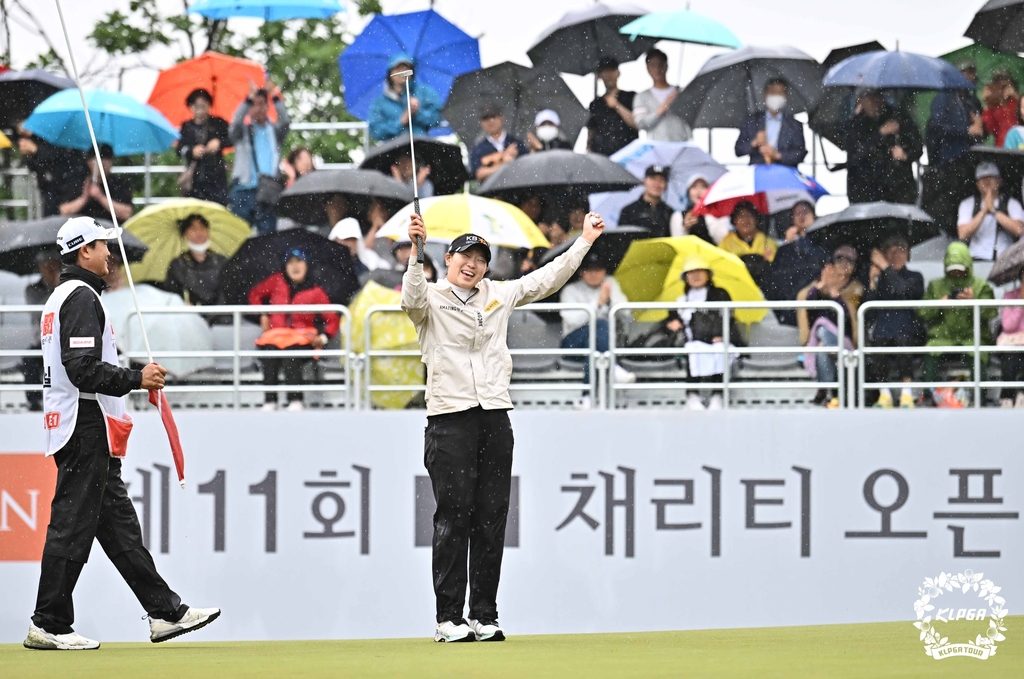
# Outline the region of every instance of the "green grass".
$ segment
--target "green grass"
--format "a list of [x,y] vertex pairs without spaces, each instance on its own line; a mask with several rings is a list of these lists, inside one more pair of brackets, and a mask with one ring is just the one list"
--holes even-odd
[[[627,634],[520,636],[503,643],[435,644],[427,638],[398,640],[207,643],[171,642],[158,646],[147,644],[106,644],[98,651],[69,653],[28,651],[17,645],[0,645],[0,678],[23,679],[42,677],[77,679],[142,676],[230,679],[237,677],[409,677],[438,678],[479,677],[487,679],[517,677],[565,679],[583,676],[587,679],[653,677],[788,679],[811,678],[852,679],[983,676],[987,679],[1022,676],[1024,664],[1024,616],[1007,617],[1007,639],[999,645],[997,656],[984,661],[967,658],[950,658],[937,661],[925,656],[917,632],[909,622],[868,624]],[[963,621],[947,626],[950,641],[965,641],[979,630],[977,624]]]

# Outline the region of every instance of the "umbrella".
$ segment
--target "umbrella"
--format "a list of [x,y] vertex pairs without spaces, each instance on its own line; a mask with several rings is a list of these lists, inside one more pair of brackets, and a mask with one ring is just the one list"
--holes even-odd
[[[115,155],[122,156],[148,152],[159,153],[170,147],[179,137],[178,132],[162,114],[151,106],[139,102],[126,94],[87,89],[85,96],[98,142],[112,146]],[[92,150],[92,143],[78,89],[71,89],[54,94],[38,106],[23,125],[27,130],[56,146],[85,150]]]
[[490,176],[479,188],[480,195],[498,197],[525,190],[570,189],[582,194],[605,191],[627,190],[640,182],[629,172],[608,158],[598,154],[578,154],[569,150],[551,150],[519,157]]
[[612,58],[621,63],[635,60],[655,44],[655,40],[643,37],[631,39],[619,32],[626,24],[648,13],[645,9],[630,5],[607,5],[596,3],[584,9],[567,12],[558,22],[547,28],[526,52],[534,65],[555,71],[583,75],[594,73],[601,59]]
[[[609,272],[616,271],[633,241],[646,238],[650,235],[649,230],[634,226],[622,226],[624,227],[606,229],[599,239],[593,244],[587,257],[592,255],[602,262]],[[545,252],[541,258],[540,262],[543,266],[567,251],[579,237],[578,235],[573,237],[556,247]]]
[[[58,231],[72,215],[66,216],[54,216],[32,221],[16,221],[0,222],[0,270],[7,270],[20,275],[29,275],[37,272],[35,257],[41,252],[57,252],[56,240]],[[122,239],[130,262],[139,261],[148,249],[146,245],[129,233],[122,233]],[[97,220],[104,228],[111,228],[113,224],[104,220]]]
[[1024,239],[1022,238],[999,254],[987,279],[995,285],[1005,285],[1020,281],[1022,273],[1024,273]]
[[[808,116],[808,124],[811,129],[842,149],[845,145],[843,125],[853,117],[856,104],[854,92],[841,88],[824,88],[822,97]],[[867,52],[884,51],[884,47],[876,41],[834,49],[827,56],[821,67],[827,71],[835,65],[853,56]]]
[[[371,348],[375,350],[413,350],[419,348],[416,328],[405,313],[399,311],[376,313],[371,317]],[[358,354],[365,351],[365,316],[370,307],[377,305],[398,305],[401,300],[401,292],[378,284],[370,280],[354,298],[349,306],[352,320],[352,351]],[[424,365],[418,357],[376,357],[371,359],[371,377],[373,385],[422,385],[424,381]],[[418,392],[374,391],[370,396],[372,405],[379,408],[396,409],[406,408]]]
[[74,81],[62,76],[56,75],[42,69],[31,69],[23,71],[7,70],[0,74],[0,101],[4,102],[0,112],[0,127],[11,128],[28,117],[35,108],[53,94],[59,91],[75,87]]
[[[736,256],[706,242],[695,236],[640,240],[633,242],[615,273],[615,277],[628,299],[633,302],[650,301],[674,302],[683,294],[681,275],[683,266],[688,257],[697,256],[704,260],[712,271],[715,285],[726,290],[734,301],[759,301],[764,299],[743,262]],[[767,312],[762,309],[746,309],[735,311],[735,319],[744,323],[758,323]],[[655,310],[636,313],[636,320],[643,322],[663,321],[668,312]]]
[[[518,248],[551,247],[549,243],[535,224],[518,208],[502,201],[465,194],[421,199],[420,203],[428,235],[427,241],[447,244],[460,235],[471,232],[482,237],[492,246]],[[398,241],[407,241],[409,221],[415,207],[411,203],[393,216],[378,232],[378,237],[386,237]]]
[[193,214],[202,215],[210,224],[211,251],[230,258],[251,234],[251,228],[248,223],[236,216],[220,204],[189,198],[177,198],[152,205],[137,213],[123,225],[125,230],[138,238],[150,248],[141,261],[132,267],[134,280],[159,282],[165,280],[168,268],[172,261],[187,250],[179,228],[180,221]]
[[342,169],[338,170],[318,170],[301,177],[281,194],[276,208],[279,216],[288,217],[301,224],[330,227],[323,202],[330,196],[343,195],[349,203],[348,216],[365,212],[372,199],[380,199],[396,209],[413,200],[412,188],[376,171],[361,169]]
[[657,40],[666,40],[686,43],[733,48],[739,48],[741,43],[732,32],[719,22],[686,9],[652,13],[633,20],[619,31],[634,40],[638,37],[645,37]]
[[309,279],[323,288],[333,304],[347,304],[360,287],[354,269],[348,248],[315,233],[301,229],[293,229],[251,238],[243,244],[225,266],[221,274],[221,280],[226,304],[248,304],[248,294],[253,287],[271,275],[282,270],[284,253],[294,248],[301,248],[309,259]]
[[[262,66],[253,61],[229,56],[210,51],[194,59],[181,62],[160,72],[147,102],[162,113],[174,126],[179,127],[194,116],[186,104],[187,96],[196,89],[206,89],[214,99],[210,115],[230,121],[239,105],[248,96],[251,85],[262,86],[265,81],[265,72]],[[276,116],[276,111],[271,107],[269,113]]]
[[812,57],[793,47],[746,47],[710,58],[672,104],[671,110],[684,119],[693,127],[740,127],[749,115],[757,111],[761,105],[763,89],[768,81],[774,78],[784,78],[788,84],[787,113],[797,113],[812,109],[822,95],[821,77],[823,68]]
[[964,35],[976,42],[998,51],[1014,54],[1024,51],[1024,0],[989,0],[974,16]]
[[880,51],[865,53],[851,57],[832,67],[824,77],[825,87],[846,87],[880,89],[945,90],[974,90],[974,85],[950,63],[941,59],[902,51]]
[[802,201],[814,202],[828,193],[817,181],[790,167],[778,165],[754,165],[733,169],[723,175],[713,184],[695,209],[695,214],[719,217],[729,216],[738,202],[747,201],[752,202],[757,210],[763,214],[772,214],[790,208]]
[[929,215],[916,206],[881,202],[853,204],[842,211],[818,218],[807,231],[807,238],[829,252],[844,244],[853,244],[863,257],[888,237],[897,233],[907,238],[911,246],[921,243],[938,234],[938,229]]
[[4,134],[0,131],[0,149],[6,149],[14,147],[11,140]]
[[414,60],[415,80],[436,90],[442,104],[446,101],[456,76],[481,68],[478,40],[467,34],[433,10],[403,14],[375,16],[352,44],[343,51],[338,60],[344,83],[346,107],[350,113],[363,120],[368,119],[371,105],[382,92],[391,59],[400,54],[408,54]]
[[879,51],[885,51],[885,47],[877,41],[870,41],[870,42],[832,49],[822,63],[822,67],[827,70],[850,57],[868,52]]
[[[462,151],[458,146],[441,142],[430,137],[414,136],[414,142],[418,167],[429,166],[431,169],[430,178],[434,185],[435,195],[447,195],[461,191],[469,176],[463,160]],[[361,169],[378,171],[388,177],[392,177],[391,168],[400,158],[410,154],[408,134],[406,134],[372,148],[360,165]]]
[[259,18],[265,21],[279,21],[293,19],[326,19],[345,10],[338,0],[200,0],[189,8],[188,12],[202,15],[210,19],[218,20],[236,17],[248,17]]
[[[974,166],[984,161],[993,162],[998,166],[1001,175],[1002,191],[1015,198],[1021,199],[1022,180],[1024,180],[1024,150],[980,145],[971,147],[971,161]],[[973,171],[970,175],[973,187]],[[966,196],[958,196],[962,198]]]
[[559,113],[562,129],[570,140],[575,140],[589,118],[589,114],[563,79],[556,73],[528,68],[508,61],[498,65],[464,74],[456,78],[452,91],[444,110],[444,115],[461,139],[469,144],[480,135],[480,105],[493,100],[503,108],[507,132],[522,140],[533,129],[535,114],[542,110],[551,108]]

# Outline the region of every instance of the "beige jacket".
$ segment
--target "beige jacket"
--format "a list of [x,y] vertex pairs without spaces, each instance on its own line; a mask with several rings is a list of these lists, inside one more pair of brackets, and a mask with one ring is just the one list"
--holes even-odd
[[426,399],[428,416],[464,411],[478,405],[487,410],[512,409],[509,388],[512,371],[512,360],[506,342],[508,320],[514,308],[545,298],[565,284],[581,263],[591,245],[580,237],[570,249],[542,268],[517,280],[500,283],[485,279],[477,285],[476,292],[464,305],[453,293],[451,284],[446,280],[433,284],[426,284],[422,265],[412,260],[403,280],[401,305],[416,327],[423,360],[427,367]]

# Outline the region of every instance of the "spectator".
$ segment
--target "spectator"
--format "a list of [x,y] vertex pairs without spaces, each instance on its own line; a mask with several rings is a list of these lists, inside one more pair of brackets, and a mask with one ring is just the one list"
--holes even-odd
[[674,142],[689,141],[692,136],[691,128],[687,122],[669,109],[681,90],[677,87],[669,85],[666,78],[667,70],[667,55],[658,49],[651,49],[646,55],[646,64],[648,72],[653,81],[653,86],[635,97],[633,107],[634,120],[638,129],[645,130],[647,139],[653,141],[670,141]]
[[[869,276],[869,288],[864,294],[864,301],[907,301],[920,300],[924,293],[924,276],[906,268],[910,253],[910,244],[904,236],[897,235],[889,238],[881,244],[881,249],[872,249]],[[866,337],[871,346],[894,347],[919,346],[923,344],[925,331],[920,319],[913,309],[883,309],[866,315]],[[868,382],[888,382],[893,371],[902,382],[912,382],[914,375],[914,356],[910,354],[875,354],[867,357],[866,376]],[[890,388],[882,388],[879,392],[874,405],[880,408],[892,408],[894,403]],[[914,398],[910,388],[902,387],[898,404],[902,408],[914,408]]]
[[[47,251],[38,253],[35,259],[41,279],[25,287],[25,304],[32,306],[43,306],[60,283],[61,262],[59,251]],[[43,362],[41,358],[33,356],[22,357],[20,367],[25,384],[43,384]],[[35,412],[43,410],[43,397],[41,391],[26,391],[25,395],[29,410]],[[41,313],[32,313],[33,326],[40,327]],[[40,350],[41,344],[38,337],[28,349],[32,350]]]
[[651,165],[645,170],[644,187],[644,192],[638,200],[623,207],[620,213],[618,224],[623,225],[629,225],[641,227],[649,230],[652,238],[666,237],[670,236],[670,222],[674,211],[662,199],[667,187],[669,175],[669,168],[659,165]]
[[573,146],[560,129],[560,118],[557,112],[551,109],[546,109],[537,113],[535,117],[535,131],[528,133],[527,138],[530,153],[555,149],[573,150]]
[[178,144],[178,154],[188,167],[178,180],[178,186],[184,196],[226,205],[228,197],[227,170],[223,155],[225,147],[230,146],[227,121],[210,115],[212,96],[206,89],[196,89],[188,95],[186,102],[193,115],[192,119],[183,123]]
[[371,271],[379,269],[390,269],[389,265],[372,249],[367,248],[359,223],[355,218],[346,218],[336,223],[328,237],[328,239],[347,247],[351,255],[355,272],[361,284],[365,284]]
[[565,242],[570,239],[569,215],[570,211],[553,204],[545,209],[545,212],[537,223],[538,226],[553,248]]
[[997,147],[1003,147],[1007,133],[1018,121],[1019,99],[1016,89],[1016,85],[1010,72],[1006,70],[997,70],[992,73],[990,83],[982,90],[982,100],[985,106],[982,116],[985,131],[993,136]]
[[1022,97],[1016,109],[1016,125],[1008,131],[1004,140],[1003,147],[1007,149],[1016,150],[1024,150],[1024,112],[1020,109],[1024,108],[1024,97]]
[[597,78],[604,84],[605,94],[601,97],[595,97],[589,107],[590,116],[587,122],[588,134],[587,148],[589,152],[605,155],[611,155],[638,137],[637,127],[632,111],[636,94],[630,91],[619,90],[618,81],[620,75],[618,62],[611,58],[604,58],[598,63]]
[[501,107],[496,102],[486,102],[481,108],[480,117],[483,136],[472,148],[470,154],[470,168],[473,175],[481,183],[504,165],[529,152],[526,144],[508,134],[504,127],[504,118]]
[[42,198],[42,216],[46,217],[61,214],[62,193],[67,185],[79,186],[82,179],[87,173],[84,155],[79,151],[72,149],[55,147],[44,140],[35,137],[20,124],[17,126],[18,138],[18,149],[25,167],[35,175],[36,183]]
[[[221,272],[228,261],[227,257],[211,250],[210,225],[206,218],[198,214],[191,214],[179,222],[180,233],[188,250],[172,261],[168,269],[167,276],[161,287],[166,291],[181,296],[187,304],[194,306],[213,306],[222,302],[220,277]],[[208,316],[203,316],[209,322],[213,319]]]
[[[111,217],[111,205],[108,201],[95,157],[91,153],[86,159],[87,172],[81,184],[67,184],[59,209],[60,215],[80,215],[109,221]],[[127,182],[121,177],[112,174],[113,162],[113,149],[108,145],[104,144],[99,147],[102,166],[113,203],[113,211],[118,221],[123,222],[129,219],[134,212],[132,192]]]
[[[260,322],[263,333],[256,344],[265,351],[281,350],[322,349],[339,330],[339,320],[336,314],[298,312],[262,314]],[[309,279],[308,257],[303,250],[296,248],[285,253],[283,272],[273,274],[255,286],[249,293],[249,305],[296,305],[329,304],[330,301],[324,289]],[[313,359],[313,355],[306,357],[275,358],[269,356],[262,358],[265,386],[279,385],[279,372],[283,367],[287,385],[301,384],[304,365]],[[288,393],[287,409],[291,411],[303,410],[303,392],[296,391]],[[276,391],[266,391],[264,411],[276,410],[278,399]]]
[[[952,242],[947,248],[944,260],[945,276],[929,282],[923,300],[955,300],[994,299],[993,290],[984,280],[973,275],[973,263],[968,246],[960,242]],[[969,308],[921,308],[918,313],[927,326],[927,346],[974,346],[973,309]],[[979,312],[981,328],[981,344],[986,345],[991,344],[990,321],[997,315],[997,308],[982,308]],[[926,355],[924,363],[926,381],[935,381],[938,370],[938,354]],[[943,388],[932,391],[936,405],[952,405],[952,390]],[[973,365],[966,355],[943,354],[970,369]],[[982,354],[982,359],[987,363],[987,355]]]
[[[723,337],[724,319],[720,309],[671,309],[664,326],[670,331],[682,335],[682,343],[685,348],[715,348],[724,349]],[[728,302],[732,299],[727,291],[714,285],[712,281],[713,272],[701,257],[693,256],[685,260],[682,273],[684,294],[675,301],[692,303],[711,302]],[[723,353],[711,354],[695,354],[688,355],[688,374],[690,383],[721,383],[726,369]],[[687,405],[688,409],[703,410],[706,405],[698,391],[689,391]],[[708,398],[707,409],[720,410],[724,405],[721,392],[715,389]],[[740,346],[743,341],[730,311],[730,346]]]
[[[1024,307],[1017,307],[1008,306],[1001,309],[1000,313],[1001,331],[996,341],[996,345],[1017,347],[1024,346]],[[1001,355],[1001,378],[1004,382],[1013,381],[1024,382],[1024,353],[1006,353]],[[1001,394],[1001,407],[1024,408],[1024,388],[1003,387]],[[1003,300],[1022,300],[1022,289],[1024,289],[1024,269],[1021,269],[1020,286],[1006,293]]]
[[[394,179],[413,188],[413,167],[411,154],[405,153],[398,158],[396,164],[391,166],[391,172]],[[420,198],[428,198],[435,196],[435,189],[434,184],[430,178],[431,169],[430,165],[421,165],[417,170],[415,179]]]
[[535,193],[521,197],[517,202],[517,207],[525,213],[534,223],[538,223],[544,213],[547,206],[547,199],[543,194]]
[[391,248],[391,254],[395,261],[394,270],[404,272],[408,267],[411,256],[412,246],[411,242],[407,241],[396,241]]
[[[857,305],[851,301],[855,295],[859,302],[860,295],[851,294],[851,286],[859,285],[852,277],[856,269],[857,253],[851,246],[846,245],[838,247],[829,262],[823,267],[820,278],[796,295],[798,301],[833,301],[839,304],[843,317],[844,346],[851,351],[857,340],[857,330],[855,325]],[[839,343],[838,319],[833,309],[801,309],[796,312],[801,344],[809,347],[820,346],[836,347]],[[820,382],[838,382],[837,355],[825,353],[814,353],[813,360],[805,359],[805,367]],[[823,389],[818,392],[814,402],[833,409],[838,407],[838,400],[833,389]]]
[[973,260],[992,261],[1004,250],[1018,240],[1024,231],[1024,209],[1018,201],[1001,191],[1002,185],[999,169],[993,162],[982,162],[977,167],[975,173],[977,191],[974,196],[966,198],[959,204],[957,236],[967,243]]
[[692,235],[700,238],[713,245],[718,245],[725,237],[729,233],[730,227],[729,219],[724,217],[720,218],[708,215],[696,216],[695,211],[696,206],[706,194],[709,188],[709,183],[706,177],[700,174],[695,174],[689,178],[686,196],[686,203],[685,214],[678,212],[673,213],[670,223],[670,235],[674,237]]
[[[268,120],[269,93],[274,92],[274,84],[268,79],[264,89],[251,88],[249,97],[240,104],[229,127],[229,137],[235,149],[235,154],[230,195],[230,208],[233,213],[252,224],[258,234],[268,234],[276,231],[276,217],[273,203],[277,196],[261,195],[259,188],[263,177],[276,178],[280,159],[280,149],[290,129],[290,116],[282,99],[275,93],[272,98],[277,114],[276,125]],[[246,124],[247,115],[251,122]]]
[[752,202],[740,200],[733,209],[731,219],[734,230],[728,233],[719,244],[720,248],[737,256],[743,261],[756,283],[761,286],[770,266],[776,255],[778,247],[775,242],[759,229],[760,216]]
[[[795,300],[799,292],[818,278],[822,269],[829,258],[827,251],[814,243],[806,236],[807,229],[812,225],[815,219],[814,207],[810,202],[801,201],[790,210],[791,224],[785,231],[785,243],[779,247],[764,280],[763,290],[766,299],[780,301]],[[775,314],[780,324],[793,326],[797,325],[796,311],[776,309]]]
[[286,186],[292,186],[296,180],[316,170],[313,156],[310,150],[306,147],[302,146],[294,149],[290,152],[286,159],[281,165],[281,169],[286,178]]
[[912,204],[916,202],[918,192],[912,164],[921,158],[923,150],[921,138],[915,123],[905,112],[891,109],[877,90],[864,90],[859,92],[854,116],[846,133],[848,195],[851,203],[882,201]]
[[[609,344],[609,314],[611,307],[628,301],[614,277],[608,275],[606,265],[593,253],[588,253],[581,264],[579,279],[562,287],[560,299],[562,303],[588,305],[596,310],[595,340],[596,351],[607,352]],[[561,347],[569,349],[585,349],[590,347],[590,334],[589,315],[583,310],[562,310],[561,314],[562,324],[562,336]],[[616,365],[614,372],[615,381],[619,383],[635,382],[635,375]],[[585,361],[584,383],[590,381],[590,361]]]
[[582,233],[584,226],[584,220],[589,211],[589,205],[585,200],[582,202],[570,203],[567,215],[568,231],[568,236],[573,237]]
[[409,105],[412,110],[412,127],[414,135],[427,135],[430,129],[438,125],[441,119],[440,112],[441,106],[439,96],[428,84],[419,82],[414,76],[409,80],[410,100],[406,101],[406,77],[395,75],[403,71],[414,70],[413,59],[405,54],[400,54],[391,59],[382,93],[376,98],[371,107],[368,121],[371,138],[379,142],[388,141],[409,132]]
[[797,167],[806,155],[803,125],[790,114],[784,112],[787,103],[788,83],[782,78],[772,78],[767,82],[763,91],[764,110],[750,115],[740,129],[740,133],[735,145],[735,154],[739,157],[750,155],[750,164],[776,164]]

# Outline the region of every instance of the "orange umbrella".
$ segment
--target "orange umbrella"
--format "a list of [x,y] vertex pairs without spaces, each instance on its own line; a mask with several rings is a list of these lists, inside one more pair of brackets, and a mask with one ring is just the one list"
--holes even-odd
[[[251,82],[261,87],[265,81],[264,68],[256,62],[209,51],[197,58],[185,61],[161,72],[147,102],[165,115],[174,126],[179,127],[193,116],[186,103],[187,96],[196,89],[205,89],[213,96],[211,115],[222,118],[230,122],[238,105],[248,96]],[[270,117],[275,119],[277,114],[271,106]]]

